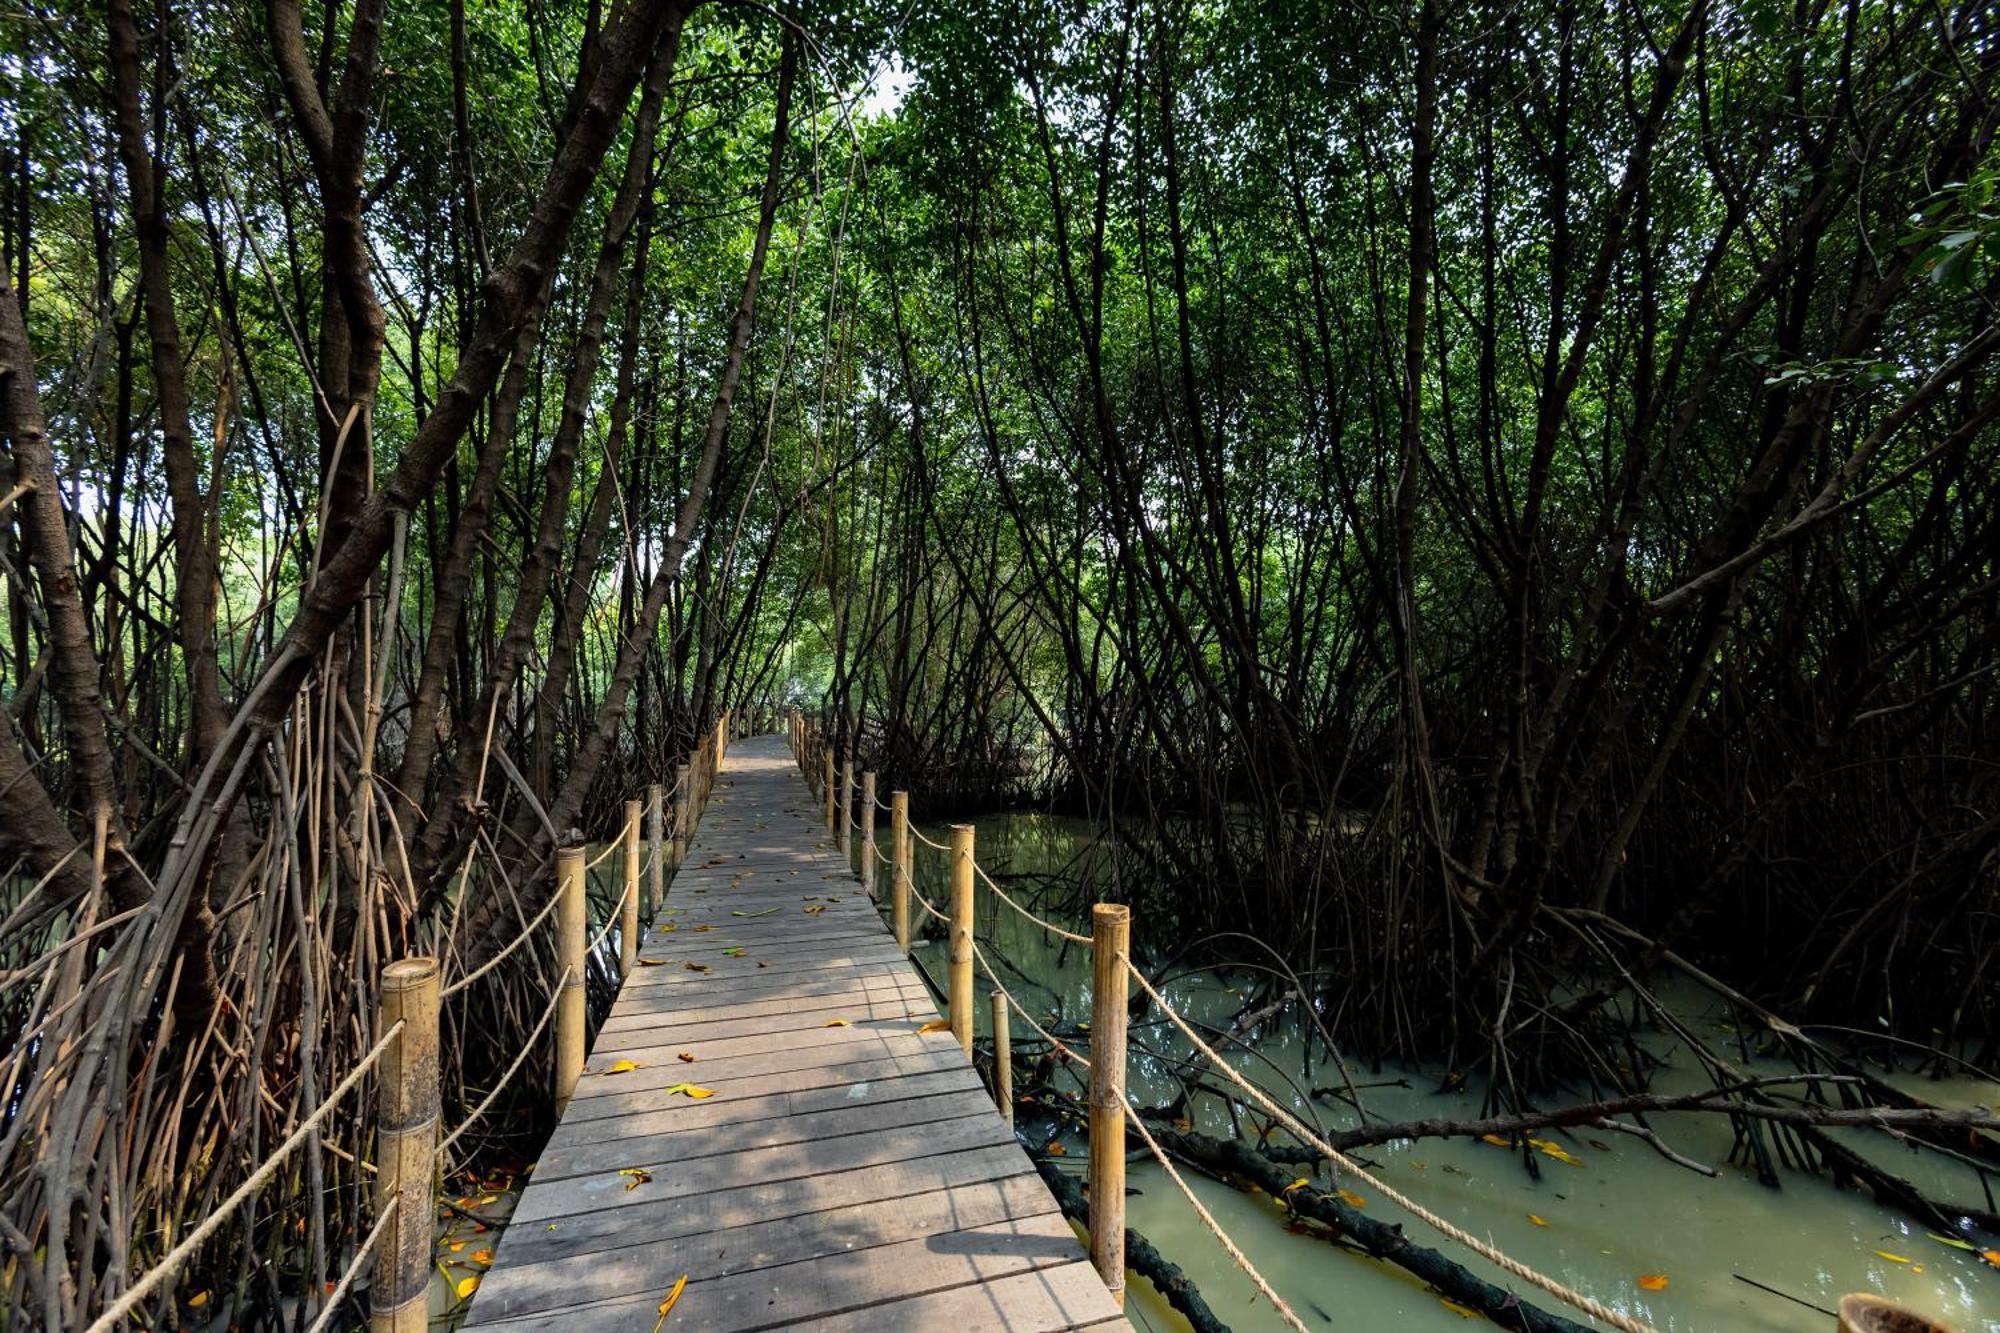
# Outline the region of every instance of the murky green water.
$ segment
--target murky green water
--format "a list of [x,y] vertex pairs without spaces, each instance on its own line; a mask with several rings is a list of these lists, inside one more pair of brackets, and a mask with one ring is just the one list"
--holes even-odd
[[[1643,1142],[1599,1129],[1549,1133],[1577,1164],[1544,1158],[1542,1179],[1532,1181],[1513,1152],[1477,1141],[1428,1139],[1364,1150],[1363,1159],[1389,1184],[1542,1271],[1662,1330],[1829,1330],[1834,1318],[1747,1284],[1739,1275],[1829,1312],[1846,1291],[1881,1293],[1964,1329],[2000,1329],[2000,1267],[1936,1240],[1904,1215],[1817,1177],[1784,1170],[1782,1190],[1762,1186],[1749,1166],[1729,1164],[1732,1134],[1726,1116],[1683,1112],[1650,1116],[1649,1123],[1674,1150],[1721,1172],[1711,1180],[1668,1161]],[[1188,1174],[1188,1179],[1211,1212],[1310,1327],[1456,1330],[1469,1322],[1400,1270],[1285,1228],[1283,1210],[1269,1199]],[[1283,1323],[1213,1240],[1179,1192],[1156,1166],[1134,1163],[1128,1220],[1193,1276],[1216,1313],[1240,1331],[1282,1329]],[[1050,938],[983,893],[978,937],[1028,1010],[1068,1025],[1088,1016],[1089,951]],[[1009,815],[979,822],[978,860],[1018,897],[1043,887],[1007,874],[1101,873],[1087,826],[1037,815]],[[1333,1129],[1354,1123],[1349,1107],[1299,1091],[1341,1082],[1318,1048],[1308,1076],[1305,1043],[1295,1024],[1266,1035],[1240,1067],[1301,1117]],[[1479,1092],[1436,1093],[1443,1070],[1351,1070],[1357,1084],[1403,1079],[1409,1086],[1369,1087],[1360,1094],[1375,1119],[1472,1118],[1481,1113]],[[1847,1133],[1842,1138],[1938,1196],[1977,1205],[1985,1198],[1976,1171],[1933,1155],[1903,1149],[1878,1134]],[[1157,1023],[1133,1029],[1132,1095],[1159,1104],[1178,1090],[1141,1046],[1173,1059],[1187,1053],[1179,1034]],[[1178,1009],[1225,1026],[1249,995],[1212,974],[1175,980],[1165,991]],[[1358,1181],[1349,1181],[1368,1209],[1504,1287],[1522,1285],[1441,1238]],[[1969,1079],[1912,1084],[1912,1090],[1942,1105],[2000,1104],[2000,1084]],[[1695,1031],[1726,1039],[1728,1016],[1698,992],[1671,997]],[[1676,1063],[1670,1039],[1653,1038],[1650,1049],[1669,1060],[1654,1089],[1668,1093],[1705,1086],[1698,1072]],[[1143,1284],[1135,1284],[1132,1317],[1140,1328],[1186,1328]],[[919,847],[915,873],[921,892],[943,906],[943,857]],[[1195,1128],[1214,1135],[1230,1134],[1227,1110],[1208,1096],[1194,1107]],[[915,953],[935,978],[944,976],[943,944],[928,940]],[[1064,1144],[1079,1173],[1086,1144],[1074,1134]],[[1791,1072],[1750,1058],[1748,1073]],[[1665,1276],[1665,1289],[1642,1289],[1641,1276]],[[1554,1310],[1552,1298],[1524,1289],[1523,1298]],[[2000,1238],[1970,1236],[1982,1250]]]

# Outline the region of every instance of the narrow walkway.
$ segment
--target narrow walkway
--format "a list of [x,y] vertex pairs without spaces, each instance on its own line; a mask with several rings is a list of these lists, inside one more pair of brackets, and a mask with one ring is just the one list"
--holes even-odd
[[688,1277],[662,1332],[742,1333],[764,1329],[1050,1333],[1071,1329],[1130,1330],[949,1031],[920,1031],[939,1017],[928,992],[831,843],[781,737],[742,741],[728,756],[684,866],[595,1045],[574,1098],[536,1167],[471,1311],[468,1328],[653,1331],[663,1301],[684,1273]]

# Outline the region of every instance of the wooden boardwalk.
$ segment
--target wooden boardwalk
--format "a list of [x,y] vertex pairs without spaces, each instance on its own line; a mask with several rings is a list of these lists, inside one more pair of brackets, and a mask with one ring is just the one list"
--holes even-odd
[[[706,814],[655,925],[594,1046],[576,1093],[535,1170],[470,1311],[469,1328],[653,1331],[660,1304],[683,1273],[689,1279],[662,1332],[745,1333],[762,1329],[1048,1333],[1129,1328],[949,1031],[919,1031],[939,1016],[927,989],[832,845],[781,737],[743,741],[727,756]],[[700,1100],[671,1089],[684,1082],[714,1091]]]

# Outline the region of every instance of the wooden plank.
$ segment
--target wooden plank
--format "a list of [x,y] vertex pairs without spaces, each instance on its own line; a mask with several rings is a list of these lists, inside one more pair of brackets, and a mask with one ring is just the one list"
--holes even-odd
[[820,1142],[963,1119],[967,1115],[966,1088],[952,1085],[933,1095],[888,1099],[869,1099],[822,1111],[749,1120],[733,1120],[717,1125],[675,1125],[670,1121],[658,1132],[639,1134],[627,1133],[614,1140],[585,1144],[554,1153],[545,1152],[537,1164],[534,1180],[544,1185],[553,1180],[618,1170],[633,1163],[668,1163],[677,1174],[702,1158]]
[[[694,1273],[674,1311],[674,1324],[683,1333],[742,1333],[859,1312],[904,1299],[1076,1263],[1077,1240],[1059,1214],[1042,1213],[856,1251],[835,1253],[719,1278],[698,1280]],[[579,1319],[603,1333],[649,1333],[657,1321],[657,1304],[679,1274],[669,1274],[635,1296],[493,1323],[491,1327],[517,1333],[533,1330],[572,1333]],[[1100,1286],[1101,1305],[1090,1313],[1099,1318],[1117,1312]]]
[[[740,1071],[729,1077],[728,1097],[749,1099],[773,1093],[862,1084],[872,1079],[899,1077],[964,1066],[963,1056],[953,1059],[954,1047],[933,1046],[928,1048],[884,1056],[866,1054],[850,1058],[832,1058],[823,1063],[808,1063],[811,1052],[793,1052],[799,1063],[786,1067],[782,1056],[762,1057],[755,1063],[773,1067],[755,1071]],[[628,1083],[609,1095],[572,1102],[563,1123],[583,1123],[661,1107],[660,1083],[651,1088]],[[678,1103],[686,1099],[666,1099]]]
[[672,1005],[673,997],[632,997],[631,1003],[619,1005],[600,1030],[604,1034],[654,1027],[667,1023],[694,1025],[779,1014],[802,1005],[817,1007],[913,994],[929,995],[928,988],[903,969],[859,977],[783,985],[764,991],[743,989],[742,998],[714,997],[692,1005]]
[[1088,1263],[1082,1260],[978,1284],[934,1292],[813,1322],[813,1333],[931,1333],[935,1330],[976,1330],[980,1333],[1062,1333],[1075,1329],[1132,1332]]
[[651,1105],[627,1115],[563,1123],[549,1141],[536,1166],[538,1180],[563,1172],[563,1155],[605,1141],[629,1142],[643,1137],[746,1125],[793,1116],[805,1116],[866,1103],[884,1103],[935,1096],[947,1092],[977,1092],[983,1087],[976,1072],[964,1067],[944,1067],[935,1072],[854,1082],[840,1081],[822,1087],[732,1100],[718,1104],[673,1097],[668,1105]]
[[837,1214],[877,1200],[951,1195],[987,1181],[1034,1174],[1033,1168],[1012,1144],[984,1149],[757,1184],[706,1201],[697,1209],[678,1199],[655,1200],[605,1214],[587,1214],[525,1228],[511,1229],[504,1235],[499,1268],[573,1254],[606,1252],[656,1239],[726,1230],[782,1217],[818,1213]]
[[[730,755],[661,921],[645,935],[640,956],[655,961],[627,977],[568,1107],[515,1211],[468,1319],[468,1328],[653,1330],[659,1301],[683,1271],[690,1281],[673,1314],[673,1329],[739,1333],[782,1327],[849,1330],[961,1328],[1035,1331],[1127,1327],[951,1034],[920,1030],[938,1017],[931,990],[899,949],[803,795],[780,739],[742,744]],[[713,1090],[702,1099],[668,1091],[679,1083]]]
[[514,1266],[495,1274],[479,1297],[483,1314],[490,1319],[509,1319],[647,1292],[683,1272],[690,1274],[689,1295],[701,1296],[715,1280],[846,1251],[862,1250],[954,1230],[1045,1214],[1054,1206],[1036,1176],[1017,1174],[953,1190],[877,1200],[844,1209],[834,1218],[822,1213],[797,1214],[694,1235],[653,1239],[607,1252],[590,1252]]

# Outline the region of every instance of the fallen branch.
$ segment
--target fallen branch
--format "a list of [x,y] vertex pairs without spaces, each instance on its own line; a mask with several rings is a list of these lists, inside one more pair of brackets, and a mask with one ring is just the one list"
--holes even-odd
[[1527,1304],[1517,1294],[1485,1281],[1437,1251],[1414,1244],[1403,1235],[1401,1226],[1371,1218],[1337,1196],[1305,1186],[1295,1188],[1292,1172],[1242,1144],[1159,1125],[1153,1134],[1168,1150],[1223,1177],[1248,1182],[1280,1201],[1295,1215],[1319,1223],[1376,1258],[1396,1266],[1422,1280],[1453,1303],[1482,1314],[1497,1325],[1527,1333],[1591,1333],[1590,1327]]

